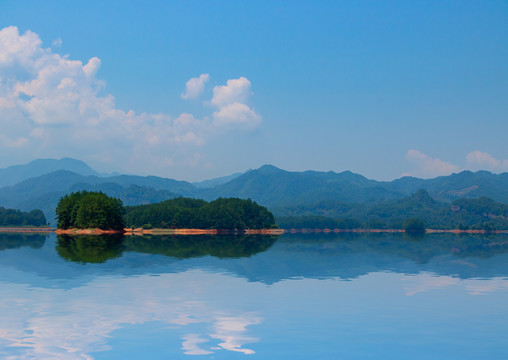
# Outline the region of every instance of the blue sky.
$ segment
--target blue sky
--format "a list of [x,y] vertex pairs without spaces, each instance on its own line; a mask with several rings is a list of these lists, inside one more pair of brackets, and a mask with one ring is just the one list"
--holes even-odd
[[269,163],[288,170],[350,170],[378,180],[389,180],[408,174],[427,178],[468,169],[508,172],[508,5],[507,1],[95,1],[79,2],[0,1],[0,168],[40,158],[59,158],[67,156],[82,159],[98,170],[157,175],[188,180],[199,180],[247,170]]

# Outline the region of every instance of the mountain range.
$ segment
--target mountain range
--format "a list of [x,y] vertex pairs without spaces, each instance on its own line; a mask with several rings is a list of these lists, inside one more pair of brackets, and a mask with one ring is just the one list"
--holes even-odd
[[51,159],[39,159],[25,165],[17,165],[0,170],[0,206],[28,211],[37,208],[43,210],[48,220],[53,223],[55,207],[60,197],[70,192],[81,190],[101,191],[107,194],[122,199],[125,205],[134,205],[152,203],[180,196],[211,200],[221,197],[249,198],[267,207],[277,215],[325,214],[353,204],[382,204],[407,197],[422,189],[426,190],[434,200],[448,203],[461,198],[477,198],[485,196],[501,203],[508,204],[508,173],[495,174],[485,171],[472,172],[464,171],[455,174],[428,179],[405,177],[392,181],[375,181],[349,171],[337,173],[332,171],[326,172],[311,171],[297,172],[286,171],[271,165],[265,165],[260,168],[215,179],[194,183],[153,176],[122,175],[114,174],[100,174],[81,161],[68,158],[59,160]]

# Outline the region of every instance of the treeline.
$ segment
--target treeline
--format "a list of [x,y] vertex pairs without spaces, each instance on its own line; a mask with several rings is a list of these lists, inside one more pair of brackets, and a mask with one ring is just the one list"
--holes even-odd
[[33,226],[36,227],[47,225],[46,219],[42,211],[37,209],[29,212],[24,212],[19,210],[11,209],[7,209],[0,206],[0,226],[9,227]]
[[141,227],[148,228],[185,228],[242,230],[243,229],[262,229],[275,227],[275,220],[273,214],[264,207],[249,199],[245,200],[236,198],[220,198],[210,202],[198,199],[184,198],[177,198],[153,204],[126,207],[125,220],[126,227],[135,228]]
[[108,196],[101,192],[78,191],[64,196],[60,200],[56,208],[56,216],[59,229],[68,229],[73,228],[84,229],[89,228],[110,229],[137,228],[142,227],[147,229],[154,228],[187,228],[236,230],[251,229],[262,229],[275,227],[274,215],[264,207],[252,201],[235,198],[222,198],[209,202],[203,200],[180,197],[153,204],[124,207],[121,200]]
[[56,208],[57,224],[59,229],[79,228],[82,229],[88,228],[111,229],[119,230],[124,228],[124,208],[121,200],[108,196],[101,192],[97,192],[80,191],[66,195],[60,199]]
[[[428,228],[442,229],[485,230],[508,229],[508,205],[496,202],[486,197],[474,199],[460,199],[451,203],[437,202],[425,190],[421,190],[411,196],[399,200],[371,205],[361,204],[345,205],[337,207],[340,211],[339,216],[328,215],[337,213],[325,207],[320,203],[313,211],[325,215],[312,215],[308,214],[312,209],[308,207],[303,213],[293,208],[294,215],[277,216],[277,223],[282,228],[304,228],[315,229],[319,228],[344,229],[362,228],[367,229],[404,229],[410,220],[419,219]],[[285,214],[292,213],[287,208]]]

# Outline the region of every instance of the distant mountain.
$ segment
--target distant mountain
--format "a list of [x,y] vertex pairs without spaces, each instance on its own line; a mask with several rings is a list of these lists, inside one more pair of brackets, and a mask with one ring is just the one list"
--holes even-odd
[[90,175],[100,175],[96,171],[91,168],[85,163],[79,160],[68,158],[63,158],[59,160],[55,159],[38,159],[24,165],[14,165],[0,170],[0,188],[7,186],[14,185],[25,180],[60,170],[64,170],[71,171],[78,174],[87,176]]
[[[268,208],[277,216],[319,215],[331,217],[344,217],[367,205],[370,210],[374,204],[382,208],[383,204],[403,199],[422,189],[426,190],[433,201],[448,203],[458,199],[488,197],[497,202],[508,204],[508,173],[494,174],[486,171],[472,172],[468,171],[427,180],[410,177],[405,177],[390,182],[370,180],[361,175],[346,171],[340,173],[311,171],[297,172],[286,171],[271,165],[264,165],[258,169],[193,184],[188,182],[153,176],[120,175],[104,177],[80,161],[72,159],[50,160],[38,160],[26,165],[15,166],[0,170],[0,202],[0,206],[28,211],[37,208],[42,209],[50,222],[54,217],[53,212],[59,197],[72,191],[85,190],[102,191],[109,195],[122,199],[126,205],[136,205],[162,201],[178,196],[200,198],[210,201],[220,197],[237,197],[245,199],[249,198]],[[48,172],[51,168],[66,167],[56,171]],[[7,183],[12,185],[1,186]]]
[[271,165],[265,165],[258,169],[249,171],[224,184],[205,190],[200,194],[206,199],[212,199],[218,197],[231,197],[250,198],[265,206],[283,206],[293,204],[309,203],[331,199],[354,203],[379,201],[398,198],[403,195],[381,187],[379,182],[368,179],[360,175],[347,171],[341,173],[309,171],[301,172],[291,172],[283,170]]
[[494,174],[487,171],[480,171],[476,172],[466,171],[461,172],[426,180],[409,177],[405,177],[389,182],[383,183],[386,189],[406,195],[410,195],[420,189],[424,189],[428,191],[432,197],[438,200],[449,202],[461,198],[476,198],[486,196],[504,203],[508,203],[508,173]]
[[486,197],[471,199],[459,199],[450,203],[437,201],[431,197],[427,191],[420,190],[413,195],[400,199],[388,201],[378,204],[374,203],[354,204],[348,207],[341,207],[339,212],[325,212],[317,207],[314,212],[306,211],[302,213],[295,212],[287,214],[279,215],[277,221],[278,225],[284,228],[337,228],[346,229],[350,228],[391,229],[400,229],[409,218],[417,218],[422,220],[428,228],[437,229],[481,229],[485,230],[500,229],[508,229],[508,205],[496,202]]
[[243,174],[240,172],[230,175],[202,181],[200,182],[193,182],[192,184],[198,188],[212,188],[226,183]]
[[84,176],[69,171],[59,170],[52,173],[29,179],[15,185],[0,188],[0,206],[19,209],[25,211],[36,209],[42,209],[49,222],[53,223],[55,207],[61,197],[68,193],[82,190],[101,191],[111,196],[119,197],[127,205],[137,205],[158,202],[180,196],[193,196],[196,189],[190,183],[150,176],[146,177],[124,175],[106,178],[97,176]]

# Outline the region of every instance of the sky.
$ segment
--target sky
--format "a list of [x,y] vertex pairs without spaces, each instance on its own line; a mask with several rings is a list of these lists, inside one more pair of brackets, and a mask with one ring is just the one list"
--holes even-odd
[[377,180],[390,180],[408,175],[429,178],[469,169],[508,172],[508,1],[212,1],[50,1],[0,0],[0,168],[37,159],[70,157],[82,160],[98,171],[161,176],[196,182],[270,164],[291,171],[317,170],[339,172],[349,170]]

